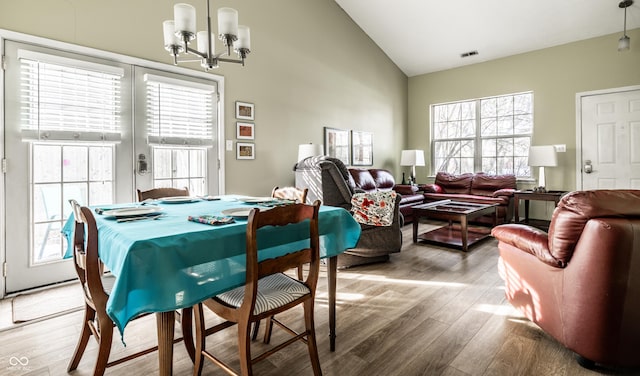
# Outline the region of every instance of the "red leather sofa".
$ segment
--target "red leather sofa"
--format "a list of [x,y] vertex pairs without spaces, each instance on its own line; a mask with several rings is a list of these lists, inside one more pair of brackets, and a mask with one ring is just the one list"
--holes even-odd
[[[516,188],[516,180],[515,176],[511,174],[499,175],[493,175],[482,173],[467,173],[459,175],[455,175],[444,172],[438,172],[433,184],[429,184],[419,185],[419,189],[423,192],[425,202],[430,202],[448,199],[456,201],[468,202],[484,204],[498,204],[497,212],[498,220],[498,224],[510,222],[513,216],[513,195]],[[492,223],[492,217],[481,217],[477,222]]]
[[599,190],[573,192],[563,197],[554,211],[548,232],[521,224],[506,224],[493,228],[492,235],[499,240],[499,271],[505,282],[507,299],[529,319],[562,344],[579,355],[578,360],[583,366],[589,367],[595,364],[640,368],[640,190]]

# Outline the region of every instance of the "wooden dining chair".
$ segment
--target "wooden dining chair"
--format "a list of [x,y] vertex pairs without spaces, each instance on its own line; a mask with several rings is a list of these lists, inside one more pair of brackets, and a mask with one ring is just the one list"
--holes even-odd
[[276,198],[295,201],[299,203],[305,204],[308,192],[308,188],[301,189],[296,187],[287,187],[279,188],[277,185],[272,191],[271,197]]
[[[319,246],[318,215],[320,204],[317,200],[313,205],[295,204],[277,207],[264,211],[253,209],[249,215],[246,234],[246,280],[245,285],[216,296],[194,306],[194,314],[196,325],[196,354],[194,374],[201,375],[204,357],[209,359],[230,374],[237,375],[228,365],[207,351],[205,340],[206,335],[217,332],[236,324],[238,332],[238,342],[240,362],[240,374],[244,376],[252,375],[252,365],[298,340],[305,342],[308,348],[314,375],[321,375],[314,325],[314,300],[319,271]],[[262,239],[259,229],[268,226],[275,226],[268,236],[277,236],[276,231],[288,231],[284,227],[298,224],[308,222],[309,246],[280,257],[258,261],[258,251]],[[269,343],[273,323],[284,328],[292,337],[257,356],[251,357],[250,325],[268,317],[264,342]],[[303,304],[304,314],[305,330],[300,333],[294,331],[275,318],[275,314],[288,310],[300,304]],[[226,321],[206,330],[204,326],[203,304]],[[310,269],[306,279],[302,281],[284,274],[285,271],[305,263],[309,263]]]
[[183,189],[175,188],[166,188],[156,188],[144,191],[137,189],[138,201],[142,201],[148,199],[155,199],[167,197],[184,196],[189,196],[190,194],[188,187],[184,187]]
[[[111,273],[104,274],[104,266],[98,254],[98,231],[92,210],[82,206],[74,199],[69,201],[72,207],[75,223],[73,239],[73,257],[75,269],[81,284],[84,296],[85,304],[83,324],[78,342],[67,369],[69,373],[77,368],[92,334],[98,343],[98,354],[93,374],[102,376],[107,368],[147,354],[157,350],[158,346],[143,350],[119,359],[108,362],[112,343],[114,323],[106,312],[107,299],[115,281],[115,277]],[[183,333],[188,353],[189,351],[189,344],[193,346],[192,333],[189,329],[188,333]],[[183,338],[177,338],[174,343],[180,342]],[[190,309],[189,310],[189,322],[191,322]],[[193,349],[190,354],[193,360]]]

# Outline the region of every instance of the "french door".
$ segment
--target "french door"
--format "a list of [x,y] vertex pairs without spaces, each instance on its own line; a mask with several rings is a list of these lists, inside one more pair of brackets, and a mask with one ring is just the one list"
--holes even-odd
[[122,56],[115,61],[68,51],[82,51],[79,47],[55,44],[57,49],[2,39],[5,56],[4,85],[4,154],[6,161],[3,226],[5,257],[4,293],[11,293],[76,278],[70,259],[64,257],[69,247],[61,231],[71,212],[68,200],[73,199],[84,205],[100,205],[135,201],[137,188],[143,190],[162,186],[187,187],[195,195],[223,193],[223,155],[220,151],[220,138],[219,111],[224,103],[218,94],[219,76],[170,67],[149,63],[153,68],[139,66],[148,63]]

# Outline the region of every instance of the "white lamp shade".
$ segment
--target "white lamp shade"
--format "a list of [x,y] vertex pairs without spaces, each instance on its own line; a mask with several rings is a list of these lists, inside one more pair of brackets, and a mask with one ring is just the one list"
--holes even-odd
[[174,4],[174,12],[175,32],[180,33],[186,31],[195,35],[196,31],[196,12],[195,7],[189,4],[182,3]]
[[531,146],[529,150],[528,165],[537,167],[541,166],[548,167],[552,167],[557,166],[557,156],[555,148],[553,145],[546,145],[542,146]]
[[424,151],[422,150],[403,150],[401,154],[401,158],[400,165],[403,166],[425,166]]
[[[202,53],[208,53],[208,49],[207,44],[210,41],[216,41],[212,33],[211,38],[207,38],[207,31],[199,31],[197,34],[197,39],[196,37],[197,45],[197,50]],[[212,43],[212,47],[211,51],[213,52],[214,50],[213,45]]]
[[630,38],[626,35],[625,35],[619,39],[618,46],[618,51],[626,51],[630,49]]
[[317,144],[313,144],[300,144],[298,151],[298,162],[309,157],[321,156],[324,155],[324,150],[323,145]]
[[237,41],[234,42],[234,48],[236,49],[245,48],[250,50],[251,46],[250,41],[250,31],[249,27],[241,25],[239,25],[238,28],[238,37]]
[[230,34],[238,36],[238,12],[232,8],[224,7],[218,9],[218,35]]
[[175,35],[175,24],[173,20],[167,20],[163,22],[163,24],[164,46],[168,46],[175,45],[180,43],[176,36]]

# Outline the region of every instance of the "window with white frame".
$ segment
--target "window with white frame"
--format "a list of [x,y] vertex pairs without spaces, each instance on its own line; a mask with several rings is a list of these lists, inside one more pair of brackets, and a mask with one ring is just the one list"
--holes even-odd
[[145,78],[147,89],[146,110],[148,141],[152,148],[153,157],[152,164],[154,187],[173,187],[177,188],[188,187],[192,194],[201,195],[207,193],[207,151],[214,143],[214,131],[215,107],[217,103],[217,90],[215,85],[187,81],[146,73]]
[[533,118],[533,92],[528,92],[449,103],[431,105],[432,173],[441,171],[457,174],[480,171],[490,174],[514,174],[518,177],[531,177],[531,172],[528,163],[528,151],[531,144],[534,123]]
[[114,171],[113,167],[114,143],[120,140],[121,104],[121,81],[124,73],[121,68],[25,50],[19,50],[21,81],[21,131],[23,141],[30,143],[30,179],[32,252],[31,259],[34,264],[60,259],[65,249],[65,244],[59,231],[71,212],[68,199],[75,199],[84,205],[111,204],[114,199]]

